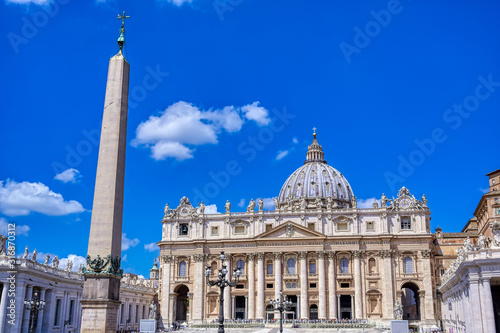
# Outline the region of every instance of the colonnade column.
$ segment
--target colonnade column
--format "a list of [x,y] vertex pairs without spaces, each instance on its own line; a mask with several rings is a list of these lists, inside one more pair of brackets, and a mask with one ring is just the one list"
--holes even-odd
[[485,323],[484,328],[484,333],[495,333],[495,320],[493,304],[491,289],[490,282],[490,278],[483,278],[480,285],[481,307],[481,311],[483,314],[483,322]]
[[248,306],[246,307],[248,315],[246,319],[255,319],[255,259],[255,253],[251,253],[247,255],[248,261]]
[[362,252],[358,250],[356,250],[352,252],[354,260],[354,273],[355,295],[355,318],[360,319],[363,317],[362,310],[361,296],[362,297],[361,277],[360,258],[362,254]]
[[[31,310],[28,310],[24,309],[23,316],[21,324],[21,332],[26,333],[29,331],[30,311]],[[33,285],[28,285],[26,289],[26,292],[25,299],[30,300],[32,299],[33,295]]]
[[[282,277],[281,268],[282,252],[275,252],[274,255],[274,259],[275,287],[275,299],[279,299],[280,297],[280,292],[282,289]],[[278,311],[275,315],[276,319],[280,319],[280,315]]]
[[[38,316],[37,323],[36,332],[42,332],[42,326],[44,311],[43,309],[38,311]],[[40,292],[40,300],[44,300],[45,302],[45,288],[42,288]],[[78,318],[73,318],[73,322],[75,327],[77,322],[78,321],[74,320]],[[3,331],[1,330],[0,330],[1,333]],[[73,306],[76,307],[76,305]]]
[[257,319],[265,319],[264,294],[264,285],[265,281],[264,268],[264,261],[265,253],[257,253],[257,275],[258,273],[257,282]]
[[4,281],[6,282],[3,282],[2,294],[0,302],[0,332],[2,332],[6,331],[6,324],[8,319],[6,316],[8,298],[7,298],[9,286],[9,281]]
[[307,252],[298,252],[300,263],[300,285],[301,291],[300,289],[301,294],[300,313],[300,319],[308,319],[308,294],[307,275],[308,277],[307,268]]
[[329,308],[329,319],[337,318],[336,296],[335,279],[335,252],[331,250],[328,254],[328,286]]
[[326,319],[326,292],[325,269],[325,262],[324,258],[325,256],[325,252],[321,251],[318,254],[318,274],[319,282],[318,280],[319,288],[319,300],[318,319]]
[[[227,319],[231,319],[232,317],[232,300],[230,294],[230,287],[226,287],[224,290],[224,318]],[[230,254],[226,254],[226,264],[228,273],[227,274],[226,278],[229,279],[232,277],[231,263],[232,259],[232,255]]]
[[169,255],[165,255],[167,256],[163,256],[163,264],[161,265],[162,273],[162,280],[161,299],[161,303],[160,314],[162,323],[164,328],[169,328],[169,324],[174,320],[170,316],[170,286],[171,264],[174,256]]
[[193,258],[195,263],[194,289],[194,295],[190,296],[193,300],[191,315],[194,323],[201,323],[203,318],[203,296],[205,283],[204,268],[204,262],[207,254],[195,254]]

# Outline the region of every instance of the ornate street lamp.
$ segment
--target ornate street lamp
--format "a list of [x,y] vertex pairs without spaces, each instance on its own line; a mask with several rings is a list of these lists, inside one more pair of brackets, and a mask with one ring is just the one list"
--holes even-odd
[[38,311],[44,310],[43,309],[46,304],[45,300],[40,300],[38,296],[38,292],[36,291],[35,291],[31,300],[26,300],[24,301],[25,309],[29,311],[30,311],[30,317],[31,325],[29,329],[31,333],[36,331],[34,330],[37,328],[33,326],[35,326],[35,312],[37,316],[38,315]]
[[234,287],[238,282],[241,275],[241,271],[238,267],[234,269],[233,274],[234,282],[232,282],[228,279],[225,277],[228,273],[227,266],[223,263],[226,259],[224,252],[225,251],[221,251],[220,258],[222,264],[218,274],[217,280],[210,280],[210,276],[212,273],[210,265],[206,267],[205,273],[207,284],[211,286],[218,286],[220,289],[220,301],[219,320],[219,324],[218,333],[224,333],[224,310],[223,306],[224,300],[224,289],[227,287]]
[[280,290],[280,298],[278,299],[272,300],[271,299],[269,304],[272,306],[274,310],[278,310],[280,313],[280,333],[284,332],[283,331],[283,312],[289,309],[292,304],[292,301],[288,300],[283,294],[282,290]]

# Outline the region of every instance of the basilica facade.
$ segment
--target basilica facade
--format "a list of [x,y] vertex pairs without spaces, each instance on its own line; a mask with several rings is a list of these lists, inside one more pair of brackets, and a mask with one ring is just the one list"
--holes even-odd
[[362,319],[387,322],[398,317],[429,327],[436,324],[435,286],[433,260],[433,235],[430,229],[430,213],[425,196],[418,200],[404,186],[391,200],[382,193],[380,203],[374,201],[372,208],[359,208],[352,188],[344,176],[326,162],[322,148],[314,134],[313,142],[308,148],[304,164],[288,177],[276,198],[274,210],[264,210],[263,200],[251,201],[245,212],[232,212],[230,202],[226,203],[225,214],[205,214],[203,202],[195,208],[186,196],[172,210],[167,204],[162,222],[162,240],[157,244],[161,247],[160,284],[159,293],[160,325],[167,327],[173,322],[201,323],[219,318],[219,288],[207,285],[206,268],[210,266],[212,274],[209,278],[215,279],[221,266],[220,253],[224,250],[226,257],[225,264],[230,273],[237,266],[243,274],[235,286],[224,290],[224,317],[232,319],[264,320],[280,317],[269,305],[270,300],[278,298],[281,291],[292,303],[291,309],[283,314],[286,318],[307,320]]

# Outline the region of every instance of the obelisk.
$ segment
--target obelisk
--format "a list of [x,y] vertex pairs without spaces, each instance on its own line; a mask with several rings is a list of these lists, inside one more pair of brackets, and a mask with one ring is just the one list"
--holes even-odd
[[120,49],[118,53],[110,59],[108,73],[100,142],[98,160],[87,260],[87,265],[84,271],[85,282],[81,301],[82,307],[82,319],[81,332],[116,332],[117,316],[119,306],[120,280],[122,275],[121,264],[121,247],[126,140],[129,81],[129,65],[122,53],[124,42],[124,23],[127,17],[124,11],[122,16],[118,15],[122,22],[118,44]]

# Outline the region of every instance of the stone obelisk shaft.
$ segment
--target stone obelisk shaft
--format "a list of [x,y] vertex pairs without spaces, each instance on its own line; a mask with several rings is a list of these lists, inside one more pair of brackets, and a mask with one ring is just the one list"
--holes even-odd
[[117,271],[116,267],[112,267],[109,258],[116,259],[121,258],[121,247],[124,183],[126,140],[129,76],[129,65],[120,51],[116,56],[110,59],[108,73],[98,161],[88,252],[89,260],[102,259],[101,265],[87,265],[82,300],[82,332],[116,332],[116,322],[119,303],[120,275]]

